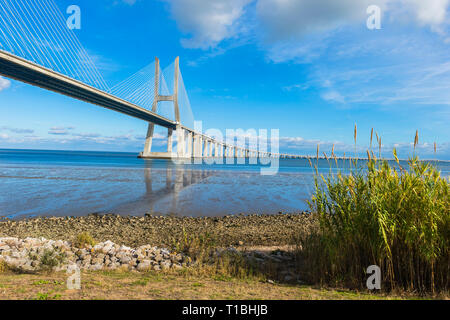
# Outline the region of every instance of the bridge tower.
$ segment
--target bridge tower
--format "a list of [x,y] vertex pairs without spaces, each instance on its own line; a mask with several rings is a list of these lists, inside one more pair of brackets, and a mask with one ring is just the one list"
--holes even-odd
[[177,133],[177,153],[173,154],[173,132],[174,128],[168,128],[168,133],[167,152],[152,152],[152,147],[155,124],[153,123],[149,123],[148,129],[143,152],[140,155],[141,158],[165,159],[180,158],[187,158],[186,145],[186,132],[181,124],[178,99],[179,83],[179,57],[176,57],[174,65],[174,86],[172,95],[160,95],[159,89],[160,87],[160,63],[158,58],[156,58],[155,69],[155,84],[154,91],[155,93],[152,108],[152,112],[156,113],[159,101],[172,101],[174,106],[175,119],[176,125],[175,129]]

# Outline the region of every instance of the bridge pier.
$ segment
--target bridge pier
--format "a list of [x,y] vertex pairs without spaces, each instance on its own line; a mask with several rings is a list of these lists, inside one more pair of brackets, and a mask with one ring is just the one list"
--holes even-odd
[[209,157],[213,157],[214,156],[213,153],[213,142],[211,139],[209,142]]
[[208,157],[209,147],[208,143],[210,142],[206,139],[204,139],[204,144],[203,153],[202,157],[206,157],[204,158]]
[[187,156],[190,158],[194,157],[193,156],[193,134],[194,133],[190,132],[188,134],[188,152]]
[[171,159],[173,156],[173,129],[168,127],[167,142],[167,152],[152,152],[152,146],[154,131],[154,124],[150,123],[148,128],[147,135],[144,147],[144,151],[140,153],[139,158],[160,159]]
[[194,142],[193,140],[194,146],[194,151],[193,156],[197,158],[201,157],[202,149],[202,145],[201,136],[199,135],[194,134]]
[[177,157],[180,158],[184,158],[185,156],[185,133],[184,128],[183,130],[181,126],[177,126],[176,130],[177,132]]

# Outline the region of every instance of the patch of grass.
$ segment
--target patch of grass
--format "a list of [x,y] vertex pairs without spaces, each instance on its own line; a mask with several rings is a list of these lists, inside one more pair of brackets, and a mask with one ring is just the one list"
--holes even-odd
[[149,279],[147,279],[143,278],[145,279],[140,279],[133,282],[132,283],[131,285],[136,286],[145,286],[149,283]]
[[233,277],[224,275],[222,274],[218,274],[220,275],[215,275],[213,278],[214,280],[219,281],[225,282],[229,282],[233,281]]
[[91,247],[95,246],[97,242],[96,241],[88,232],[83,232],[77,235],[75,240],[73,243],[74,246],[81,249],[81,248],[85,248],[91,246]]
[[209,277],[216,279],[220,278],[224,281],[228,281],[232,278],[245,279],[257,279],[264,278],[275,270],[261,270],[251,261],[243,257],[242,253],[236,251],[222,250],[217,245],[218,242],[208,233],[202,234],[189,234],[183,229],[183,241],[172,241],[172,250],[176,252],[180,252],[187,256],[193,264],[193,267],[179,271],[186,275],[191,275]]
[[[364,289],[367,277],[366,270],[369,265],[378,265],[382,272],[382,289],[389,291],[398,289],[413,292],[425,293],[448,292],[450,251],[450,207],[449,180],[440,176],[440,172],[428,162],[421,162],[415,154],[409,159],[407,168],[403,168],[394,148],[395,163],[378,159],[371,149],[367,151],[368,159],[366,169],[359,168],[357,159],[350,159],[350,173],[329,174],[326,178],[319,174],[316,166],[315,191],[309,204],[312,212],[317,215],[320,225],[319,229],[301,240],[301,254],[304,262],[303,269],[307,271],[306,278],[316,283],[360,289]],[[381,139],[377,137],[381,155]],[[414,146],[419,142],[417,133]]]
[[62,285],[65,283],[61,281],[51,280],[37,280],[32,283],[32,285],[38,286],[43,285]]
[[192,287],[196,288],[199,287],[204,287],[204,284],[202,283],[194,282],[192,285]]
[[34,300],[58,300],[62,297],[61,294],[54,294],[53,296],[53,292],[45,293],[38,292]]
[[0,260],[0,274],[5,273],[9,271],[9,267],[8,266],[4,260]]

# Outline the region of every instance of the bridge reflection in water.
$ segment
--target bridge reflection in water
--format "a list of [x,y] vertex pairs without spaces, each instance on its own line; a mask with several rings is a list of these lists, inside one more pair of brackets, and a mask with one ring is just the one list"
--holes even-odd
[[[204,183],[204,181],[216,173],[211,170],[195,170],[187,169],[182,166],[178,167],[155,168],[150,165],[144,169],[145,193],[138,198],[115,207],[113,211],[132,214],[138,213],[142,214],[142,208],[146,208],[145,213],[152,215],[178,215],[183,211],[180,207],[179,196],[180,192],[185,190],[197,184]],[[155,210],[155,204],[162,204],[161,210]]]

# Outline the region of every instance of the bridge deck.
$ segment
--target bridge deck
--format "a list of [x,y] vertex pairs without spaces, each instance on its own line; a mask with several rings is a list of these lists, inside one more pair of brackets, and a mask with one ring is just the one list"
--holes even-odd
[[175,129],[176,123],[155,113],[133,104],[100,90],[68,77],[1,50],[0,51],[0,75],[1,75],[55,92],[112,110],[165,127]]

